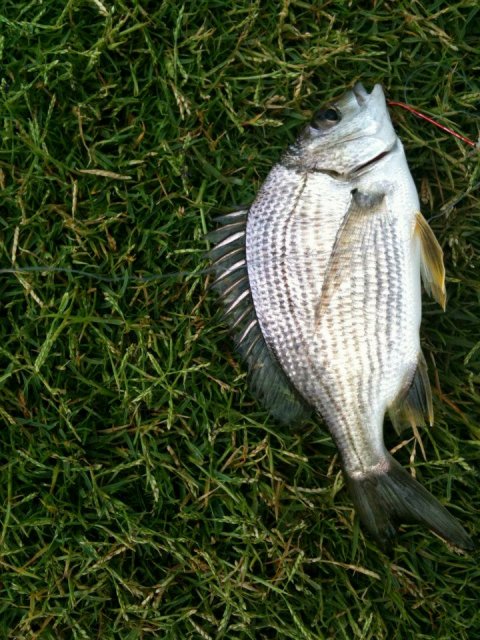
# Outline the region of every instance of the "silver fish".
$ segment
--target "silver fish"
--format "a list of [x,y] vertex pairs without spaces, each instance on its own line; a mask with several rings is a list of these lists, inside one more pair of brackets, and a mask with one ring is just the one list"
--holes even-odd
[[291,425],[312,412],[324,419],[340,453],[347,486],[364,527],[382,548],[390,546],[398,524],[419,521],[458,548],[473,549],[472,541],[460,523],[391,456],[384,445],[383,424],[387,410],[396,429],[433,422],[431,389],[418,335],[421,321],[421,284],[444,308],[445,296],[443,253],[432,231],[421,214],[417,192],[401,144],[391,123],[381,85],[376,85],[370,95],[359,82],[351,90],[319,112],[269,174],[250,208],[220,217],[220,227],[209,236],[215,245],[211,252],[216,288],[225,304],[225,316],[236,337],[237,346],[248,367],[252,388],[275,417]]

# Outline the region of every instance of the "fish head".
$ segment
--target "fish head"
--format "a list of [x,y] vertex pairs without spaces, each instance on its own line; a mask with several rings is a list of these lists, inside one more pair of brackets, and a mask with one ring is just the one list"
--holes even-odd
[[334,177],[347,178],[362,170],[368,170],[395,147],[398,139],[391,123],[382,86],[377,84],[369,94],[359,81],[352,89],[317,112],[295,143],[287,152],[284,159],[288,165],[299,169],[323,171],[330,174]]

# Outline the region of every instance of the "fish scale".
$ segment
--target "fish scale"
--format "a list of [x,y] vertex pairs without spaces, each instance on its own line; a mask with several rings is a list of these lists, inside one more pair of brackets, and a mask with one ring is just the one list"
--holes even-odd
[[254,390],[276,418],[288,423],[300,420],[311,410],[324,420],[338,447],[348,488],[364,527],[383,548],[389,546],[399,523],[419,521],[459,548],[473,548],[468,534],[440,503],[405,471],[386,450],[383,437],[384,414],[388,411],[396,429],[433,422],[430,384],[419,338],[421,315],[421,275],[427,289],[444,307],[445,301],[443,254],[430,228],[419,211],[419,202],[402,147],[391,124],[381,87],[377,84],[370,95],[361,84],[318,113],[271,171],[248,210],[226,215],[212,238],[216,244],[211,253],[216,278],[214,285],[224,302],[227,321],[233,329],[240,354],[245,358]]

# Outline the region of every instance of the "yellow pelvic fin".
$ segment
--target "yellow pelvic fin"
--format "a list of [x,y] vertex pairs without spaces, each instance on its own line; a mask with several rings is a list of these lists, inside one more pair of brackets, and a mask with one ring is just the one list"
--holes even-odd
[[424,286],[427,292],[439,303],[443,310],[445,310],[446,302],[445,277],[445,271],[443,259],[443,251],[427,221],[420,212],[416,214],[415,233],[419,238],[421,246],[421,273]]

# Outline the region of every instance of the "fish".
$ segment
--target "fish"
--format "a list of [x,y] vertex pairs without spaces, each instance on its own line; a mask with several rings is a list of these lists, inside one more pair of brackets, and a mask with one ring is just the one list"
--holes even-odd
[[312,417],[325,423],[339,451],[345,483],[363,527],[371,539],[382,549],[392,549],[400,525],[418,522],[458,549],[473,550],[472,539],[454,516],[395,460],[384,444],[384,422],[387,412],[396,431],[433,423],[432,395],[425,358],[420,344],[422,286],[445,309],[446,299],[443,251],[423,214],[402,144],[393,127],[381,84],[376,84],[370,94],[359,81],[350,90],[318,110],[268,174],[251,205],[219,217],[217,228],[208,235],[212,243],[209,256],[214,274],[213,286],[222,301],[225,319],[234,336],[238,353],[246,364],[252,390],[275,419],[290,426]]

